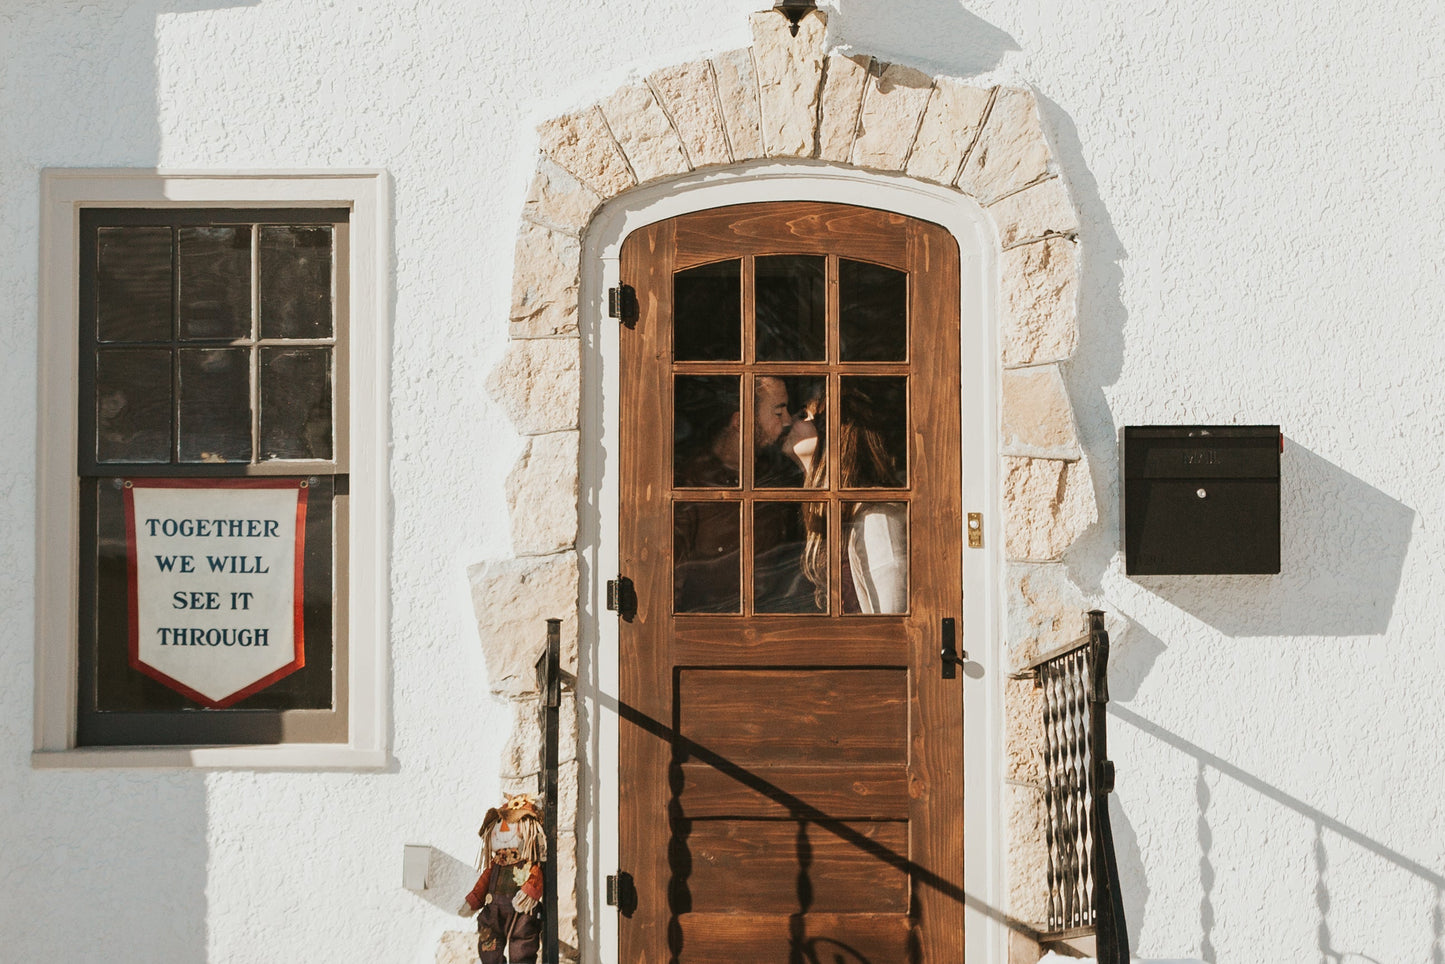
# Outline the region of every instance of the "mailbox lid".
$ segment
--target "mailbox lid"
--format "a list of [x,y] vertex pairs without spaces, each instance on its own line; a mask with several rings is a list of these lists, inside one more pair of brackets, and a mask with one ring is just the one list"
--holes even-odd
[[1128,426],[1124,428],[1124,475],[1126,479],[1248,479],[1279,480],[1282,437],[1279,425],[1255,426]]

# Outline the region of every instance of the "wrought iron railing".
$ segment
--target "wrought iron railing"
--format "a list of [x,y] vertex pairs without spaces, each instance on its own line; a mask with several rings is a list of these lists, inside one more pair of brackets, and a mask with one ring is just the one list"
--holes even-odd
[[1103,612],[1094,609],[1086,614],[1088,635],[1034,659],[1011,678],[1031,680],[1043,691],[1044,798],[1047,853],[1047,920],[1040,923],[1038,938],[1042,945],[1093,936],[1095,955],[1100,964],[1128,964],[1129,952],[1107,801],[1114,786],[1114,767],[1107,754],[1106,726],[1108,641]]
[[560,866],[557,856],[557,812],[561,690],[560,647],[561,619],[548,619],[545,646],[536,663],[543,744],[541,751],[539,787],[543,802],[543,822],[548,851],[548,866],[544,875],[543,912],[543,936],[539,959],[544,964],[559,964],[560,948],[558,937],[558,889],[557,872]]

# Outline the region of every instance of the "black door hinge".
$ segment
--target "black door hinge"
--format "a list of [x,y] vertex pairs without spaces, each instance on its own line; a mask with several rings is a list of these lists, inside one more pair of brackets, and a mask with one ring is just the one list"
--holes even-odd
[[606,905],[617,907],[622,916],[631,917],[637,907],[637,894],[631,875],[625,871],[620,871],[616,874],[606,876]]
[[623,284],[617,287],[610,288],[608,294],[608,305],[609,317],[619,319],[625,327],[630,329],[635,327],[638,317],[638,303],[635,290],[632,286]]
[[626,621],[631,621],[636,613],[637,601],[635,589],[632,580],[624,576],[619,575],[616,579],[607,581],[606,587],[607,593],[607,610],[616,612]]

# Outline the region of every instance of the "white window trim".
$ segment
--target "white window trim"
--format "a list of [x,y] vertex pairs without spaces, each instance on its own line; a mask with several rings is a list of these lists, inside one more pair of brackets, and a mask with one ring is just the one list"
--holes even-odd
[[878,208],[940,224],[954,236],[960,247],[961,406],[965,468],[962,483],[965,510],[985,513],[985,549],[964,551],[963,643],[975,668],[963,674],[965,729],[965,953],[968,961],[1006,960],[1008,931],[1001,908],[1006,907],[1003,733],[1003,563],[999,478],[999,407],[1001,368],[998,340],[999,241],[992,221],[974,200],[953,190],[900,176],[843,168],[812,161],[759,161],[638,187],[604,206],[584,232],[579,307],[583,344],[582,452],[581,479],[584,492],[595,492],[600,514],[597,530],[582,541],[581,640],[584,656],[579,698],[594,735],[581,749],[586,763],[578,838],[586,843],[577,898],[584,964],[611,964],[617,960],[617,910],[604,904],[604,878],[618,867],[618,641],[616,617],[605,609],[605,581],[618,571],[618,322],[607,317],[607,288],[618,285],[620,245],[630,233],[653,222],[722,205],[806,199]]
[[[38,363],[37,506],[34,768],[145,767],[286,768],[381,768],[387,764],[388,629],[390,624],[386,452],[389,388],[390,308],[385,280],[390,273],[390,181],[381,170],[226,172],[175,172],[123,169],[59,169],[42,171]],[[197,746],[77,748],[79,493],[77,439],[79,224],[82,207],[345,207],[350,209],[350,556],[348,563],[349,734],[346,743],[216,747]]]

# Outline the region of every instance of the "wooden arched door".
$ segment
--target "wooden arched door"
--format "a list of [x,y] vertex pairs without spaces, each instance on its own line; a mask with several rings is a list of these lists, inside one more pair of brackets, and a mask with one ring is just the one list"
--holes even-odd
[[961,677],[942,653],[961,615],[962,554],[958,247],[944,228],[891,213],[830,203],[778,202],[706,210],[646,226],[626,238],[620,280],[635,290],[636,310],[621,333],[620,564],[634,595],[620,625],[620,960],[627,962],[950,962],[963,957],[963,715]]

